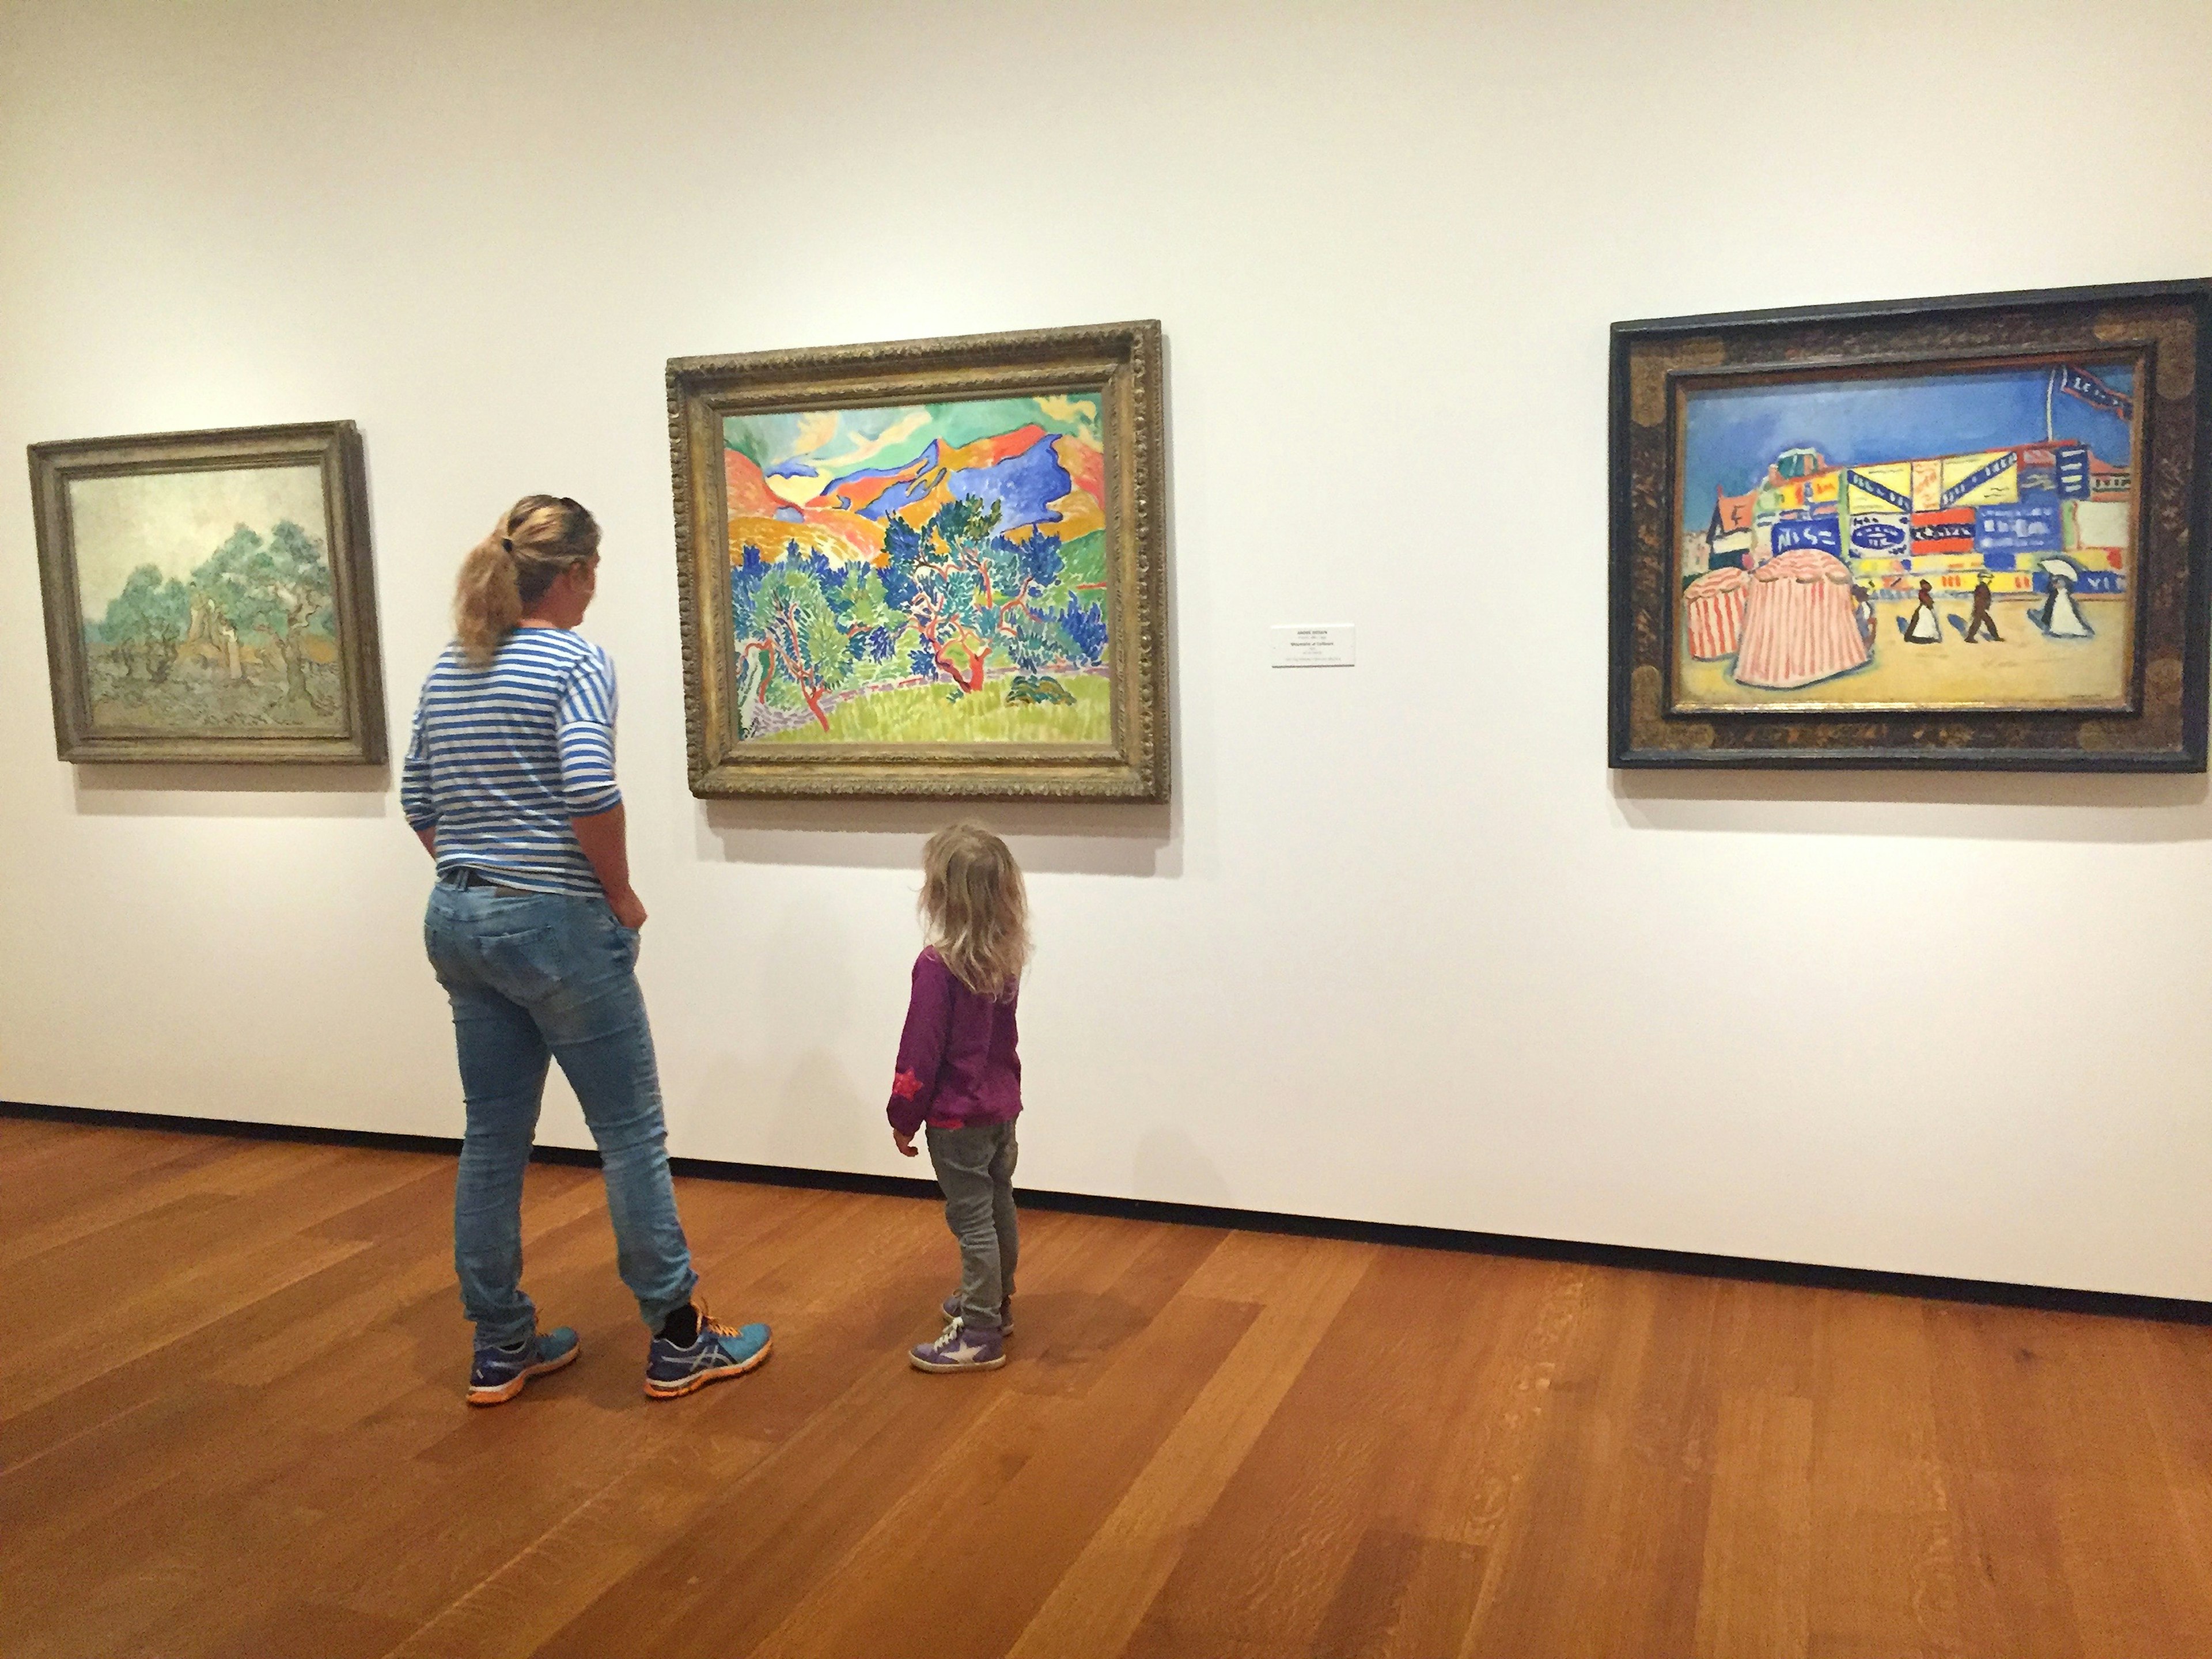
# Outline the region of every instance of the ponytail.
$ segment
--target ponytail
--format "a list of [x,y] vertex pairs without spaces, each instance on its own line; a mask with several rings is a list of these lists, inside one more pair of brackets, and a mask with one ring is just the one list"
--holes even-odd
[[504,536],[495,533],[477,545],[465,558],[459,578],[454,609],[457,637],[465,654],[478,664],[489,660],[514,627],[523,610],[515,558],[502,544]]
[[544,595],[563,569],[586,562],[597,555],[601,532],[590,514],[573,500],[534,494],[518,501],[483,540],[465,556],[458,578],[454,609],[457,638],[466,657],[481,665],[495,656],[528,606]]

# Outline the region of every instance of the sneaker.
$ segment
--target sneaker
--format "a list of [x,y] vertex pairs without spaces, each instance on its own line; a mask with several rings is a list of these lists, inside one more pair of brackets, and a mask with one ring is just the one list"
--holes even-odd
[[648,1396],[659,1399],[679,1397],[715,1382],[739,1376],[756,1369],[769,1357],[772,1340],[769,1327],[757,1322],[732,1328],[711,1319],[702,1301],[695,1304],[698,1310],[699,1328],[696,1340],[687,1347],[656,1335],[650,1341],[644,1389]]
[[966,1327],[963,1321],[956,1316],[936,1342],[915,1346],[908,1353],[913,1367],[927,1372],[943,1373],[995,1369],[1006,1363],[1000,1330]]
[[475,1349],[467,1395],[468,1403],[473,1406],[495,1405],[516,1396],[532,1377],[556,1370],[574,1362],[580,1352],[580,1340],[572,1328],[562,1326],[506,1347],[478,1342]]
[[[1012,1297],[1009,1293],[1002,1300],[999,1333],[1001,1338],[1010,1338],[1015,1333],[1012,1314]],[[962,1318],[962,1294],[957,1291],[945,1298],[941,1306],[942,1316],[948,1321]]]

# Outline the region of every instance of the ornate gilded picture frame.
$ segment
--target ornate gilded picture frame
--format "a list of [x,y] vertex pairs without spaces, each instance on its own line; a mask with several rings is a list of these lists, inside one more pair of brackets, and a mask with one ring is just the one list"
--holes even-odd
[[2212,282],[2174,282],[1617,323],[1612,332],[1610,759],[1614,767],[1808,767],[2197,771],[2206,769],[2208,501],[2212,486]]
[[386,749],[363,453],[358,428],[343,422],[40,443],[28,449],[58,756],[71,763],[380,764]]
[[1164,418],[1160,325],[1139,323],[671,361],[667,381],[692,792],[700,796],[1057,798],[1160,802],[1169,792],[1165,539],[1160,499]]

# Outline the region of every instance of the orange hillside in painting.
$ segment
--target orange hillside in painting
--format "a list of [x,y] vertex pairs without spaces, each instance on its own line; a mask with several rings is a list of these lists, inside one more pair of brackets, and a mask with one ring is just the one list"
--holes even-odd
[[1104,527],[1103,456],[1099,447],[1065,434],[1055,441],[1055,453],[1073,483],[1071,491],[1053,504],[1063,520],[1057,531],[1063,540],[1072,540]]
[[725,450],[730,544],[734,556],[746,544],[756,546],[771,561],[781,556],[788,544],[795,542],[805,552],[821,551],[836,562],[880,560],[882,548],[881,528],[854,513],[811,503],[795,508],[775,493],[755,462],[736,450]]

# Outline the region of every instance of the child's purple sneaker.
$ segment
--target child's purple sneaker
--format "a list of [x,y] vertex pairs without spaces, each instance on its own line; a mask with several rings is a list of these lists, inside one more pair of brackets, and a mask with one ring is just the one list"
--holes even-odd
[[[1010,1293],[1002,1298],[999,1331],[1000,1338],[1009,1338],[1015,1333],[1012,1314],[1012,1297]],[[963,1297],[960,1292],[957,1291],[945,1298],[941,1306],[942,1316],[949,1321],[962,1317]]]
[[475,1348],[467,1398],[471,1406],[495,1405],[515,1397],[532,1378],[562,1368],[575,1359],[580,1349],[576,1332],[564,1326],[533,1335],[507,1348],[480,1342]]
[[1006,1364],[1000,1332],[997,1328],[968,1328],[961,1318],[954,1317],[937,1341],[915,1346],[908,1353],[912,1366],[926,1372],[944,1373],[994,1369]]

